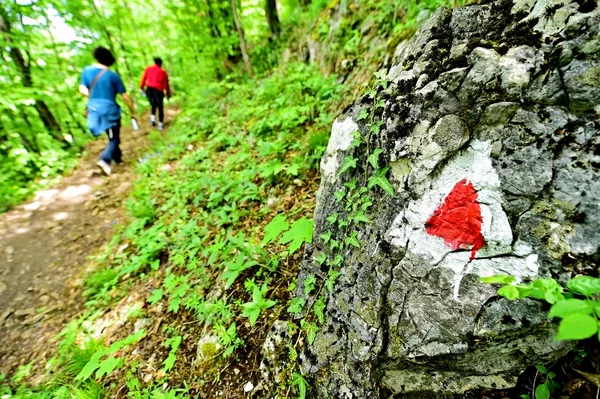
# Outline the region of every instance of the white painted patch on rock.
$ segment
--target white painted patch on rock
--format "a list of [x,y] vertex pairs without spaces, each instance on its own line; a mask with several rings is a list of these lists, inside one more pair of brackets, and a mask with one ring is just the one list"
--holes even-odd
[[358,125],[349,117],[343,121],[335,120],[332,127],[331,136],[326,150],[321,161],[321,175],[323,180],[330,183],[335,180],[335,176],[340,166],[343,159],[342,152],[348,149],[353,140],[353,132],[358,131]]
[[[498,274],[510,274],[518,278],[537,276],[538,271],[537,256],[526,250],[526,243],[520,243],[518,248],[513,249],[513,234],[506,214],[502,208],[502,196],[500,190],[500,179],[492,164],[490,156],[492,149],[491,143],[474,140],[469,147],[446,165],[440,174],[431,184],[430,188],[421,199],[410,203],[405,210],[397,216],[386,234],[394,246],[407,247],[408,251],[418,256],[433,267],[446,267],[455,273],[454,297],[458,297],[459,287],[462,277],[467,274],[475,274],[482,277]],[[428,234],[425,228],[425,224],[457,184],[464,179],[472,183],[476,191],[481,210],[482,224],[482,233],[486,245],[477,252],[474,259],[470,260],[471,252],[467,249],[454,250],[444,242],[442,238]]]

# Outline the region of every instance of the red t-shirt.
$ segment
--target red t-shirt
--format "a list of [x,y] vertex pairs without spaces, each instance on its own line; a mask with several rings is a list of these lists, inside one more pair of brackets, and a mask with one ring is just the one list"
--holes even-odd
[[145,86],[153,88],[157,90],[164,91],[166,90],[166,95],[170,97],[170,90],[167,73],[158,65],[153,65],[146,68],[142,77],[140,85],[140,89],[144,89]]

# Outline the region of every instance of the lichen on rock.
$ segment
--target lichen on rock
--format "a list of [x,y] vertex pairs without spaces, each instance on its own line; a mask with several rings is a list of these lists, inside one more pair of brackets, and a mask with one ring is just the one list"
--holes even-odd
[[[380,88],[376,96],[365,96],[334,123],[331,140],[321,163],[323,177],[317,199],[314,243],[306,249],[296,295],[302,295],[304,278],[311,274],[327,280],[327,268],[340,271],[333,290],[326,293],[325,321],[313,342],[301,352],[302,369],[312,380],[317,398],[375,398],[383,388],[397,395],[450,395],[474,389],[510,387],[525,367],[555,359],[565,353],[571,345],[553,341],[554,328],[540,303],[531,300],[512,302],[497,296],[494,287],[480,283],[480,277],[507,273],[525,281],[540,276],[565,276],[564,261],[594,262],[600,249],[600,125],[600,88],[598,84],[600,9],[587,3],[568,0],[515,0],[436,11],[413,37],[402,45],[388,74],[389,86]],[[393,195],[371,179],[379,173],[386,173]],[[360,244],[332,249],[331,240],[343,243],[351,236]],[[357,167],[338,173],[345,158],[357,159]],[[361,209],[369,223],[353,223],[353,209]],[[343,264],[331,262],[335,253],[343,258]],[[345,223],[327,221],[332,214]],[[324,264],[315,260],[323,254],[328,256]]]

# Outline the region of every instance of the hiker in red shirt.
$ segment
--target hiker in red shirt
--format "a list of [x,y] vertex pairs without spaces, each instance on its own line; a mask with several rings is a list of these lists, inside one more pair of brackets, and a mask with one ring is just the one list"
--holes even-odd
[[155,64],[146,68],[142,77],[140,85],[141,90],[146,90],[146,94],[152,108],[151,119],[151,125],[156,126],[155,114],[158,108],[159,118],[159,122],[158,126],[159,130],[163,130],[164,111],[163,104],[163,99],[166,91],[167,100],[171,95],[167,73],[162,68],[162,59],[158,57],[154,59]]

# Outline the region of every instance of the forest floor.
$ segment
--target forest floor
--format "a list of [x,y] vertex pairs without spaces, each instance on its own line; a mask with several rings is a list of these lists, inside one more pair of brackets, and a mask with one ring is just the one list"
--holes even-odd
[[[114,226],[123,222],[124,216],[123,204],[135,179],[134,166],[144,155],[144,150],[148,143],[147,136],[152,128],[145,117],[140,121],[140,130],[135,132],[128,126],[123,126],[121,133],[124,162],[114,168],[110,177],[105,177],[96,165],[98,157],[106,143],[104,137],[88,143],[78,168],[54,187],[38,192],[34,199],[0,215],[0,287],[0,373],[13,373],[18,367],[29,363],[44,364],[54,353],[56,342],[55,336],[83,310],[84,304],[81,295],[82,279],[87,271],[88,259],[110,240],[114,233]],[[171,107],[167,112],[167,120],[172,120],[178,111]]]

